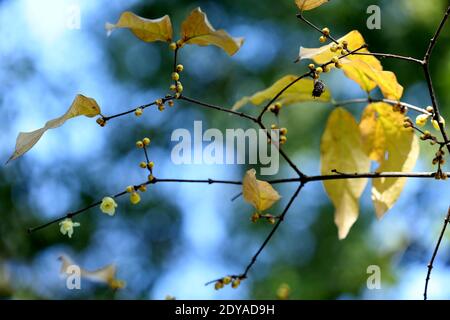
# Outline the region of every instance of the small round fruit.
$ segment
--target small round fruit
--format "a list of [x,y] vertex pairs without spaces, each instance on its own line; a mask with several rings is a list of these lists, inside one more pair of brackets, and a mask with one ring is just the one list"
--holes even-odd
[[177,44],[174,42],[173,42],[169,44],[169,48],[172,50],[176,50],[177,48]]
[[144,145],[148,146],[149,145],[151,141],[150,138],[146,137],[142,140],[144,144]]
[[136,113],[134,114],[138,117],[142,115],[143,113],[143,109],[141,108],[137,108],[134,113]]
[[184,70],[184,66],[182,64],[178,64],[176,67],[176,72],[182,72]]
[[327,38],[325,36],[321,36],[319,39],[320,42],[322,43],[326,42]]
[[173,72],[171,76],[172,78],[172,80],[177,81],[180,79],[179,73],[177,72]]

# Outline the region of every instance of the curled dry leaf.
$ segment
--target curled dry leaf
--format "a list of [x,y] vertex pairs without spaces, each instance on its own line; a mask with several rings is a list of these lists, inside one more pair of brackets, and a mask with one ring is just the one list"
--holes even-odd
[[296,5],[297,5],[300,10],[305,11],[313,9],[329,1],[330,0],[295,0]]
[[[391,105],[384,103],[371,103],[364,110],[360,124],[360,128],[365,152],[372,160],[376,161],[380,164],[376,171],[379,172],[410,172],[414,167],[419,155],[419,145],[417,137],[411,128],[404,128],[403,125],[404,116],[400,113],[394,111]],[[399,197],[406,182],[406,178],[379,178],[372,181],[372,197],[377,217],[380,218],[392,207]]]
[[[330,101],[331,94],[328,88],[325,88],[325,90],[320,97],[314,98],[312,94],[314,87],[314,81],[309,78],[305,78],[298,81],[287,89],[287,90],[276,100],[284,105],[292,104],[299,102],[310,101],[325,102]],[[286,75],[267,88],[252,95],[244,97],[235,103],[231,109],[235,110],[239,109],[248,103],[251,103],[256,106],[270,100],[285,87],[299,77],[295,75]]]
[[[403,91],[403,87],[397,81],[395,74],[389,71],[384,71],[380,62],[376,57],[369,55],[349,55],[339,60],[343,65],[342,69],[347,77],[358,83],[362,89],[368,92],[378,86],[386,98],[397,100],[401,98]],[[308,48],[300,47],[299,56],[299,60],[306,59],[311,59],[318,64],[323,64],[328,62],[335,56],[339,56],[339,53],[330,51],[330,47],[334,44],[330,44],[317,48]],[[358,31],[354,30],[337,40],[341,44],[344,40],[348,42],[349,51],[357,49],[364,45],[366,41]],[[360,53],[369,53],[368,49],[364,48],[358,51]]]
[[[325,131],[322,137],[321,146],[321,173],[324,175],[329,174],[334,170],[343,173],[367,172],[370,168],[370,160],[364,152],[363,146],[358,125],[353,116],[343,108],[336,108],[331,114],[327,122]],[[347,235],[350,229],[357,219],[359,214],[359,199],[366,186],[368,179],[339,179],[337,180],[324,180],[323,182],[325,189],[335,208],[335,223],[338,229],[338,235],[339,239],[344,239]]]
[[157,19],[149,19],[143,18],[129,11],[123,13],[116,24],[106,23],[105,27],[109,36],[114,29],[119,28],[124,28],[128,29],[137,37],[143,41],[147,42],[162,41],[171,42],[172,40],[173,31],[170,17],[167,15]]
[[[81,277],[83,277],[92,281],[106,284],[113,289],[120,289],[125,287],[125,282],[122,280],[116,279],[116,268],[114,264],[110,264],[106,266],[94,271],[88,271],[80,267],[80,272]],[[62,263],[60,272],[63,274],[71,274],[67,272],[68,268],[73,265],[76,265],[71,258],[65,255],[63,255],[58,258]]]
[[234,54],[239,50],[243,43],[244,39],[231,37],[225,30],[215,30],[208,20],[207,15],[199,8],[195,8],[182,24],[181,31],[181,39],[182,43],[191,44],[196,44],[201,46],[214,45],[220,47],[230,55]]
[[56,128],[64,124],[68,119],[83,115],[89,117],[93,117],[100,114],[101,110],[97,103],[94,99],[79,94],[75,98],[67,112],[62,116],[47,122],[44,127],[31,132],[20,132],[16,140],[15,150],[13,154],[7,162],[16,159],[25,153],[33,147],[47,130]]
[[259,180],[256,179],[256,173],[255,169],[251,169],[246,172],[244,177],[242,186],[243,194],[244,199],[255,207],[258,212],[261,212],[269,208],[276,202],[280,199],[280,195],[278,193],[268,182]]

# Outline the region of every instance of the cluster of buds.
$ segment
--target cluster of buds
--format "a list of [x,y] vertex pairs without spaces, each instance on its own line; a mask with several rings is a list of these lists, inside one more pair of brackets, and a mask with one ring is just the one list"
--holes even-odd
[[412,121],[409,117],[405,117],[403,121],[403,127],[406,128],[414,128],[414,125]]
[[330,51],[334,53],[338,52],[339,53],[342,55],[345,55],[349,53],[348,48],[348,42],[345,40],[341,42],[343,43],[336,44],[332,44],[330,47]]
[[157,107],[159,111],[164,111],[165,108],[164,101],[163,99],[156,99],[158,100],[154,100],[156,101],[154,102]]
[[[139,163],[139,165],[142,169],[146,169],[149,171],[148,180],[150,182],[154,180],[153,172],[154,162],[152,161],[143,161]],[[146,159],[148,159],[148,155],[147,152],[146,147],[150,145],[151,141],[150,138],[146,137],[136,142],[136,147],[144,149],[144,153],[146,154]],[[144,192],[146,191],[146,187],[145,185],[141,185],[140,187],[140,191]]]
[[[288,132],[287,128],[283,127],[284,128],[278,128],[278,126],[274,124],[272,124],[271,127],[272,130],[276,130],[279,129],[279,143],[281,144],[285,144],[287,141],[287,132]],[[268,143],[270,144],[271,143],[271,139],[268,139]]]
[[183,90],[183,86],[181,82],[180,81],[180,73],[184,70],[184,66],[182,64],[178,64],[175,68],[175,69],[171,76],[174,83],[170,86],[170,90],[175,92],[175,98],[179,99],[178,98],[180,97]]
[[141,199],[139,193],[136,191],[141,190],[141,186],[133,186],[131,185],[126,188],[126,192],[130,194],[130,202],[134,205],[139,203]]
[[445,153],[444,150],[440,149],[436,152],[435,157],[432,161],[433,165],[439,164],[439,167],[445,163],[445,161],[444,157]]
[[180,40],[179,40],[175,42],[171,42],[169,45],[169,48],[174,51],[182,47],[184,43]]
[[326,41],[330,34],[330,32],[329,28],[325,27],[324,27],[321,32],[322,32],[322,36],[320,36],[319,41],[322,43],[326,42]]
[[425,130],[420,137],[421,140],[425,141],[430,140],[430,144],[432,145],[436,144],[437,140],[437,137],[432,135],[429,130]]
[[255,212],[251,217],[251,221],[254,223],[258,222],[260,219],[264,219],[270,223],[271,224],[275,224],[277,217],[274,216],[270,214],[262,214],[258,212]]
[[216,281],[215,284],[215,289],[218,290],[224,288],[225,285],[227,285],[231,284],[231,287],[235,289],[239,287],[241,280],[242,279],[238,276],[227,276],[223,278]]
[[403,104],[399,102],[394,105],[393,106],[393,110],[394,112],[398,112],[402,114],[406,114],[408,110],[407,106],[403,105]]
[[436,173],[435,175],[435,179],[438,180],[446,180],[448,177],[446,173],[441,170],[443,169],[439,169]]
[[269,107],[269,111],[273,113],[274,113],[277,117],[282,107],[282,104],[279,102],[277,102],[273,104]]

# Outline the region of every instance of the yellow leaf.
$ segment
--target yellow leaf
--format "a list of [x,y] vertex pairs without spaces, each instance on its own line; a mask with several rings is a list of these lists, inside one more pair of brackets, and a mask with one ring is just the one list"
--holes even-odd
[[234,54],[239,50],[243,43],[244,39],[242,38],[233,38],[225,30],[215,30],[208,20],[206,14],[196,7],[182,24],[181,31],[182,38],[181,39],[182,43],[195,44],[202,46],[213,45],[220,47],[230,55]]
[[95,282],[103,283],[108,285],[113,289],[119,289],[125,287],[125,282],[121,280],[115,279],[116,273],[116,269],[115,265],[111,264],[94,271],[89,271],[82,268],[75,264],[70,257],[63,255],[58,258],[62,264],[60,272],[64,274],[68,273],[67,271],[70,266],[76,266],[80,268],[80,276]]
[[[378,85],[385,97],[390,99],[399,100],[403,92],[403,87],[398,84],[395,74],[388,71],[383,71],[383,67],[376,57],[368,55],[350,55],[340,60],[344,74],[349,78],[358,83],[362,89],[368,92],[372,90]],[[300,47],[299,55],[299,59],[311,59],[318,64],[323,64],[328,62],[335,56],[339,56],[339,52],[331,52],[330,48],[334,44],[329,44],[318,48],[308,48]],[[358,31],[354,30],[337,40],[340,43],[347,41],[349,51],[357,49],[364,45],[366,41]],[[369,53],[368,49],[364,48],[358,51],[360,53]]]
[[[331,95],[327,87],[322,95],[316,98],[311,95],[314,87],[314,83],[312,79],[308,78],[305,78],[298,81],[287,89],[287,90],[276,100],[284,105],[286,105],[304,101],[314,101],[325,102],[330,101]],[[254,105],[259,105],[270,100],[279,92],[290,83],[299,77],[295,75],[286,75],[277,81],[268,88],[258,92],[249,97],[244,97],[235,103],[232,109],[236,110],[248,103],[252,103]]]
[[109,36],[113,30],[117,28],[125,28],[130,29],[135,36],[142,40],[146,42],[162,41],[171,42],[173,33],[171,21],[169,16],[167,15],[157,19],[148,19],[140,17],[133,13],[127,11],[122,14],[116,24],[106,23],[105,27]]
[[[363,61],[357,59],[349,60],[343,60],[344,69],[346,65],[351,67],[361,72],[362,73],[375,83],[376,83],[386,98],[396,100],[400,100],[403,92],[403,88],[397,81],[397,79],[394,73],[389,71],[378,70],[374,68],[370,65]],[[356,81],[354,78],[351,79]]]
[[[403,128],[403,122],[404,116],[398,112],[393,111],[392,105],[384,103],[373,103],[368,105],[364,111],[360,125],[360,128],[364,143],[366,147],[365,151],[371,158],[380,164],[376,171],[379,172],[408,172],[413,170],[419,154],[419,145],[417,137],[411,128]],[[377,217],[380,218],[392,207],[399,197],[406,182],[406,178],[381,178],[373,180],[372,193],[372,199],[374,204]]]
[[20,132],[16,140],[16,144],[14,154],[9,158],[8,162],[21,156],[34,146],[46,131],[50,129],[56,128],[64,124],[66,120],[82,115],[89,117],[93,117],[101,113],[100,108],[95,100],[78,94],[70,107],[63,116],[54,119],[47,122],[44,127],[31,132]]
[[295,0],[295,2],[299,9],[303,11],[306,10],[310,10],[315,8],[329,1],[330,0]]
[[[343,173],[368,172],[370,168],[370,159],[365,155],[358,126],[353,116],[348,112],[342,108],[336,108],[331,114],[327,122],[326,128],[321,140],[321,174],[330,174],[333,169]],[[325,189],[335,208],[335,223],[337,226],[339,239],[344,239],[347,235],[350,229],[358,217],[359,211],[359,199],[367,183],[367,179],[341,179],[337,180],[326,180],[323,182]]]
[[261,212],[271,207],[274,203],[280,199],[280,197],[278,193],[268,182],[259,180],[256,179],[256,173],[255,169],[249,169],[246,173],[243,179],[243,187],[242,185],[243,195],[244,199],[255,207],[258,212]]

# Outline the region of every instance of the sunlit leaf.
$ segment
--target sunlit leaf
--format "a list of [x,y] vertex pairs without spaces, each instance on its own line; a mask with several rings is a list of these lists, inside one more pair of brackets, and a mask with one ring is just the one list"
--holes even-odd
[[295,2],[299,9],[303,11],[310,10],[315,8],[329,1],[330,0],[295,0]]
[[[361,132],[364,143],[366,153],[371,159],[376,161],[380,164],[376,171],[379,172],[410,172],[414,167],[419,155],[419,145],[417,137],[414,133],[411,128],[403,128],[403,121],[404,117],[401,113],[393,111],[392,105],[384,103],[374,103],[368,105],[364,111],[360,125]],[[380,218],[392,207],[399,197],[406,182],[406,178],[382,178],[373,180],[372,193],[372,199],[374,204],[377,217]]]
[[67,270],[71,266],[75,265],[80,268],[80,276],[90,280],[94,282],[102,283],[106,284],[113,289],[120,289],[125,287],[125,282],[122,280],[116,279],[116,269],[115,265],[111,264],[94,271],[89,271],[84,269],[75,264],[70,257],[63,255],[58,258],[62,264],[60,272],[64,274],[68,274]]
[[261,212],[269,208],[276,202],[281,198],[278,193],[268,182],[259,180],[256,179],[256,173],[255,169],[249,169],[246,173],[243,179],[243,187],[242,185],[243,195],[244,199],[255,207],[258,212]]
[[101,113],[100,108],[95,100],[78,94],[70,107],[64,115],[55,119],[48,121],[43,128],[30,132],[21,132],[18,136],[16,142],[15,150],[13,154],[9,159],[8,162],[21,156],[33,147],[47,130],[50,129],[56,128],[64,124],[66,120],[82,115],[89,117],[93,117]]
[[[287,90],[276,100],[284,105],[307,101],[312,101],[325,102],[330,101],[331,95],[329,89],[325,87],[325,90],[320,97],[313,98],[312,93],[315,84],[311,78],[305,78],[298,81],[287,89]],[[257,106],[272,99],[276,94],[293,81],[299,77],[295,75],[286,75],[277,81],[268,88],[251,95],[253,96],[244,97],[235,103],[232,109],[236,110],[249,103]]]
[[[322,137],[321,146],[321,174],[331,174],[334,169],[341,173],[359,173],[368,172],[370,168],[370,159],[365,155],[360,134],[358,125],[353,116],[348,112],[342,108],[336,108],[331,114],[327,122],[325,131]],[[341,179],[337,180],[326,180],[323,182],[325,189],[335,208],[335,222],[337,226],[339,239],[344,239],[347,235],[350,229],[357,219],[359,212],[359,199],[367,183],[367,179]]]
[[202,46],[213,45],[220,47],[230,55],[234,54],[239,50],[243,43],[244,39],[231,37],[225,30],[215,30],[208,20],[206,14],[196,7],[182,24],[181,31],[181,39],[182,43],[195,44]]
[[140,17],[133,13],[127,11],[122,14],[116,24],[106,23],[105,27],[109,35],[114,29],[119,28],[123,28],[130,29],[135,36],[142,40],[146,42],[162,41],[171,42],[173,32],[170,17],[166,15],[158,19],[148,19]]
[[[372,90],[378,85],[385,97],[390,99],[399,100],[403,92],[403,87],[397,81],[395,74],[389,71],[383,71],[382,65],[376,57],[369,55],[350,55],[339,60],[343,65],[342,69],[347,77],[358,83],[362,89],[368,92]],[[308,48],[300,47],[299,59],[311,59],[318,64],[323,64],[328,62],[335,56],[339,55],[339,53],[331,52],[330,47],[334,44],[330,44],[317,48]],[[363,37],[358,31],[354,30],[338,40],[341,44],[344,40],[348,42],[348,47],[350,51],[360,48],[365,42]],[[364,48],[358,51],[360,53],[369,53],[368,49]]]

